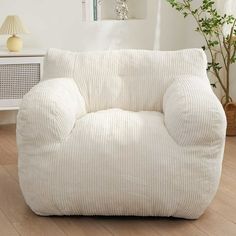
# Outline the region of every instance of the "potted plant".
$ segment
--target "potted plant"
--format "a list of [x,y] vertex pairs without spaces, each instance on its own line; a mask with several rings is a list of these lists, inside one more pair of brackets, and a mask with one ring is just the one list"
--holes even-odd
[[[195,31],[199,32],[202,36],[204,38],[205,44],[202,49],[208,51],[209,59],[208,66],[207,70],[214,75],[215,81],[211,85],[215,88],[219,86],[222,90],[224,95],[221,99],[222,104],[225,110],[228,124],[227,131],[227,135],[232,136],[236,135],[236,103],[234,103],[230,95],[230,71],[231,67],[236,61],[236,19],[234,16],[225,14],[220,14],[217,10],[215,6],[215,1],[211,0],[203,0],[197,7],[193,5],[194,0],[167,0],[171,5],[174,8],[178,11],[185,17],[192,16],[196,23]],[[229,29],[226,33],[225,29]]]

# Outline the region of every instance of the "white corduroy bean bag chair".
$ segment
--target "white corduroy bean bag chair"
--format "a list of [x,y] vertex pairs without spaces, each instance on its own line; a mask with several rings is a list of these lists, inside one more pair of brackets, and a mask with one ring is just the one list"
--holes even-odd
[[224,149],[226,122],[224,112],[220,103],[212,91],[206,72],[206,56],[202,50],[193,49],[171,52],[129,50],[83,53],[75,53],[52,49],[48,53],[45,63],[44,79],[25,96],[22,102],[17,121],[17,140],[19,152],[19,171],[20,185],[26,202],[36,214],[43,215],[126,215],[149,216],[170,216],[194,219],[199,217],[209,205],[215,195],[219,182]]

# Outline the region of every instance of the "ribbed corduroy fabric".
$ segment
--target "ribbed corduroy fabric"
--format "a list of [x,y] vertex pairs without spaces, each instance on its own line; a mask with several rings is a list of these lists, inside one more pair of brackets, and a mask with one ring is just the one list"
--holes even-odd
[[78,86],[79,90],[85,101],[86,107],[88,112],[93,112],[113,108],[118,108],[133,111],[162,111],[162,101],[165,91],[177,76],[187,75],[198,76],[208,82],[206,71],[206,57],[202,50],[198,49],[192,50],[192,49],[173,52],[150,51],[140,50],[126,50],[89,52],[81,53],[63,51],[55,49],[49,50],[45,61],[44,80],[61,77],[73,78]]
[[17,128],[17,139],[19,154],[19,169],[20,185],[27,203],[35,213],[42,215],[127,215],[150,216],[170,216],[194,219],[199,217],[208,206],[215,194],[219,183],[224,147],[226,122],[223,109],[211,89],[206,74],[206,58],[203,51],[197,49],[169,52],[129,50],[83,53],[73,53],[50,49],[46,59],[44,80],[30,91],[24,98],[18,115]]

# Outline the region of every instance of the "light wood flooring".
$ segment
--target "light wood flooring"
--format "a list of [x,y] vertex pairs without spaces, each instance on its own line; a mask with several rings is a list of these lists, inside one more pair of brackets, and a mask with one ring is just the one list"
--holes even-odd
[[125,236],[129,235],[142,236],[201,236],[205,235],[218,236],[236,236],[236,138],[227,138],[227,141],[223,166],[223,172],[220,187],[216,197],[204,215],[198,220],[188,220],[160,218],[122,217],[41,217],[37,216],[26,206],[19,187],[17,171],[17,152],[15,138],[15,126],[11,125],[9,126],[0,126],[0,236],[16,236],[14,235],[31,236],[39,235],[58,236],[64,235],[77,236],[103,236],[120,235]]

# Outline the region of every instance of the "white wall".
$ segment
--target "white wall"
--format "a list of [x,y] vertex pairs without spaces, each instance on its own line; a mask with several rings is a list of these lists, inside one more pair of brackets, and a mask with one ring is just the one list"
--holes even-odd
[[[25,24],[29,29],[32,34],[22,37],[24,38],[25,46],[30,47],[48,48],[53,47],[72,50],[98,50],[116,48],[140,48],[151,49],[153,48],[157,5],[157,0],[147,0],[148,4],[148,19],[145,21],[132,20],[127,22],[117,21],[107,21],[86,23],[82,22],[81,11],[81,0],[69,0],[71,1],[62,0],[0,0],[0,21],[1,23],[8,14],[16,14],[20,16]],[[0,37],[0,46],[5,44],[5,39],[8,37]]]
[[186,26],[187,26],[186,22],[179,14],[179,13],[172,9],[167,1],[163,0],[161,0],[161,11],[160,9],[161,18],[160,23],[161,21],[160,28],[160,49],[163,50],[175,50],[185,48],[185,39],[184,41],[185,36],[184,35]]

